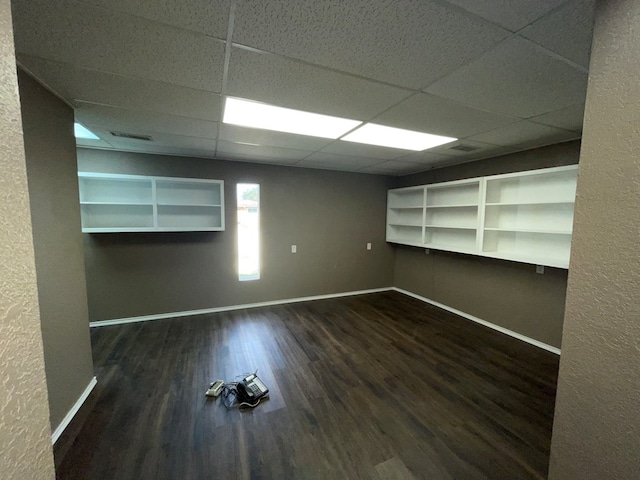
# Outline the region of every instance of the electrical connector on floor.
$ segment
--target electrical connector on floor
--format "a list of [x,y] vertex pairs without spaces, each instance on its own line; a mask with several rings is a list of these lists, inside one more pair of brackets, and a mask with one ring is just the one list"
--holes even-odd
[[206,391],[205,395],[209,397],[218,397],[221,392],[224,386],[224,381],[222,380],[216,380],[215,382],[211,383],[211,384],[208,390]]

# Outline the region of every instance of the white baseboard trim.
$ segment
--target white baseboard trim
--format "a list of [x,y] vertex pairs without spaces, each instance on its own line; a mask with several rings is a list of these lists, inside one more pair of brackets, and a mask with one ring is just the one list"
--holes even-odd
[[244,309],[285,304],[342,297],[376,293],[393,290],[394,287],[381,288],[346,292],[294,298],[246,304],[217,307],[195,310],[132,317],[90,322],[90,327],[97,327],[139,322],[164,319],[198,315],[230,311]]
[[430,304],[487,327],[558,355],[562,353],[560,349],[500,326],[427,298],[396,287],[381,288],[320,295],[278,300],[203,309],[123,318],[90,322],[90,327],[98,327],[156,320],[214,313],[269,306],[317,300],[359,295],[389,291],[395,291]]
[[52,434],[52,444],[55,444],[63,432],[70,423],[75,415],[79,410],[88,397],[91,392],[97,383],[96,377],[94,376],[87,386],[84,391]]
[[521,334],[466,313],[456,309],[405,290],[393,286],[392,290],[414,298],[430,304],[487,327],[520,340],[558,355],[561,355],[561,350],[557,348]]

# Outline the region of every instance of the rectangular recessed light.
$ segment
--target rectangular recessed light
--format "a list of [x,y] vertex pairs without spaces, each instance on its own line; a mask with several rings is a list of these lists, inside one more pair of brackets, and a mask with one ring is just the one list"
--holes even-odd
[[99,137],[82,125],[78,123],[74,123],[74,135],[76,138],[96,140],[99,140]]
[[456,141],[457,138],[436,135],[391,127],[375,124],[367,123],[340,139],[342,140],[359,143],[410,150],[417,151],[421,151],[451,142]]
[[361,121],[347,119],[296,110],[235,98],[226,98],[223,122],[229,124],[303,135],[334,139],[338,138],[362,123]]

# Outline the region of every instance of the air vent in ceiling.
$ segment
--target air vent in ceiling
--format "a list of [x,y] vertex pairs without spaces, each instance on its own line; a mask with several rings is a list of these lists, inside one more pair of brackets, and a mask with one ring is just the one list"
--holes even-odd
[[469,152],[477,150],[480,147],[475,147],[473,146],[460,144],[460,145],[453,146],[448,149],[455,150],[456,150],[464,152]]
[[135,134],[131,133],[121,132],[111,131],[111,134],[116,137],[132,139],[137,140],[148,141],[152,141],[152,137],[148,135]]

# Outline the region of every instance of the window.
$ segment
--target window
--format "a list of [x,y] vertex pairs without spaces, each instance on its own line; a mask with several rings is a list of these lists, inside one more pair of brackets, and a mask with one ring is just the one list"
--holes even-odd
[[260,280],[260,234],[259,211],[260,209],[259,184],[248,184],[238,183],[237,188],[238,254],[238,277],[240,281]]

